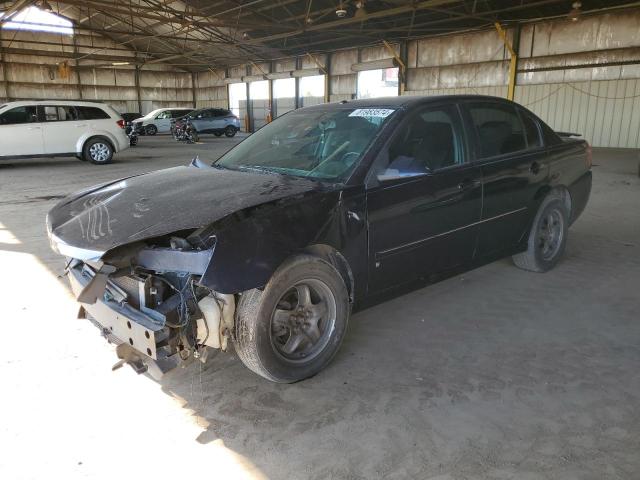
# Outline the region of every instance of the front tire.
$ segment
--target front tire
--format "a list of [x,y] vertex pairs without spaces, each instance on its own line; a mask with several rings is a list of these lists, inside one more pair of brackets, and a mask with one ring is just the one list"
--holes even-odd
[[560,194],[552,191],[543,201],[538,210],[529,235],[526,251],[512,257],[515,265],[525,270],[536,272],[545,272],[553,268],[563,255],[565,249],[569,223],[569,212]]
[[145,131],[147,135],[153,136],[157,134],[158,130],[156,126],[154,125],[149,125],[145,127]]
[[293,383],[315,375],[329,363],[339,349],[346,332],[350,311],[348,292],[340,274],[326,260],[303,254],[288,261],[276,271],[263,290],[254,289],[243,293],[238,303],[235,330],[235,349],[240,359],[249,369],[267,379],[279,383]]
[[235,136],[237,130],[235,127],[231,126],[227,126],[224,131],[225,136],[230,138]]
[[109,142],[103,138],[93,138],[86,142],[83,149],[83,157],[88,161],[94,164],[100,165],[109,164],[112,160],[114,151],[113,148]]

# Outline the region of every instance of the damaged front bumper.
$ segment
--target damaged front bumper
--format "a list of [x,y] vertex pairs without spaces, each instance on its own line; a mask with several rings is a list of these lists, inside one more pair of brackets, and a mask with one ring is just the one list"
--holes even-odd
[[[114,369],[125,363],[129,364],[139,373],[147,372],[156,379],[168,371],[176,367],[179,363],[178,359],[166,355],[162,350],[166,343],[168,334],[163,323],[152,316],[134,308],[130,305],[117,299],[127,295],[118,286],[108,281],[105,290],[107,294],[100,296],[92,303],[80,301],[81,305],[80,318],[89,319],[101,332],[106,339],[118,346],[117,351],[120,361],[115,365]],[[68,275],[71,287],[76,297],[80,299],[96,278],[96,271],[83,262],[75,260],[68,266]]]

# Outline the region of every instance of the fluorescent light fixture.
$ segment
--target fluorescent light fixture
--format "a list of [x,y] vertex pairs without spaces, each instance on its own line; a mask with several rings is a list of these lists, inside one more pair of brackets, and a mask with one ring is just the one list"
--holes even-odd
[[121,66],[130,65],[130,62],[112,62],[112,66]]
[[321,69],[317,68],[310,68],[306,69],[295,70],[292,72],[292,76],[295,77],[305,77],[310,76],[323,75],[324,73]]
[[351,68],[352,71],[356,72],[368,70],[374,70],[390,68],[398,67],[397,61],[393,58],[387,58],[389,59],[384,59],[366,62],[357,63],[352,65]]
[[267,73],[266,77],[271,80],[282,79],[291,78],[293,72],[289,71],[284,71],[286,72],[281,72]]
[[264,75],[250,75],[248,76],[243,76],[242,79],[243,82],[247,82],[262,81],[266,79],[266,76]]

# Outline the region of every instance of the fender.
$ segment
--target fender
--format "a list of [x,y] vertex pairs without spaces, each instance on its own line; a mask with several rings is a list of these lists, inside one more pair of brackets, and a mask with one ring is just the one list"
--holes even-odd
[[103,137],[107,139],[111,143],[115,154],[121,150],[121,145],[116,136],[109,132],[104,130],[95,130],[91,129],[93,130],[84,133],[80,136],[76,143],[75,150],[77,154],[82,154],[84,146],[87,140],[94,137]]
[[321,244],[323,251],[334,251],[345,263],[338,266],[352,297],[361,298],[366,293],[367,257],[366,206],[363,186],[348,190],[325,192],[304,197],[295,202],[278,203],[266,205],[230,216],[213,226],[217,240],[211,261],[201,280],[202,284],[221,293],[236,293],[264,286],[278,267],[291,256],[303,252],[316,252]]

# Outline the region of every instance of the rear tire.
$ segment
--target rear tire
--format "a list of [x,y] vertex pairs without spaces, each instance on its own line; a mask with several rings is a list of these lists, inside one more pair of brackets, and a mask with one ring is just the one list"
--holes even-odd
[[97,165],[102,165],[110,163],[112,160],[114,151],[112,145],[104,138],[97,137],[91,139],[86,142],[83,148],[83,156],[85,160]]
[[147,135],[153,136],[157,134],[158,130],[156,126],[154,125],[149,125],[145,127],[145,131]]
[[340,274],[325,260],[309,255],[300,255],[289,260],[276,271],[263,290],[254,289],[243,293],[240,298],[236,314],[234,342],[236,351],[241,361],[253,372],[269,380],[280,383],[293,383],[315,375],[329,363],[338,350],[345,335],[350,313],[350,307],[347,289]]
[[522,269],[535,272],[545,272],[553,268],[561,258],[565,250],[569,223],[569,212],[566,205],[558,192],[551,192],[542,202],[534,219],[528,240],[526,251],[512,257],[515,265]]
[[235,127],[231,126],[227,126],[224,131],[225,136],[230,138],[235,136],[237,130]]

